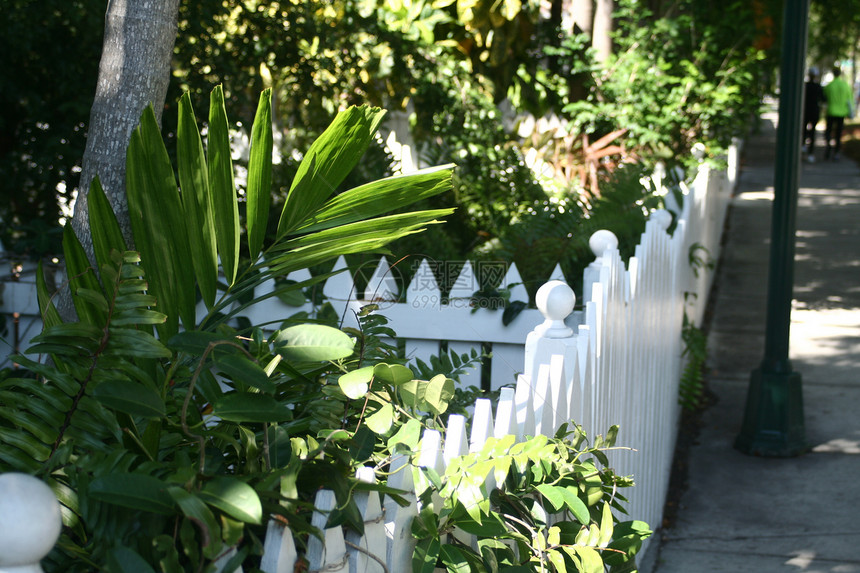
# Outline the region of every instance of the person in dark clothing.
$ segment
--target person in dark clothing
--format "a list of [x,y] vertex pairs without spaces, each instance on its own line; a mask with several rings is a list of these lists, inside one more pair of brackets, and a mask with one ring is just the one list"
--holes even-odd
[[816,126],[819,121],[820,117],[821,104],[825,103],[825,99],[824,92],[818,80],[818,71],[814,66],[809,70],[805,87],[804,112],[803,119],[804,123],[803,138],[803,145],[805,146],[807,159],[810,163],[815,161],[814,151],[815,145],[815,136]]

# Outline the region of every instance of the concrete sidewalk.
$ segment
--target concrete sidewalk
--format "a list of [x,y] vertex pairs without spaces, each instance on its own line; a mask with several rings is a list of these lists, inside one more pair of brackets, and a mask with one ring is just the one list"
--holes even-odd
[[742,420],[750,374],[763,358],[771,209],[774,173],[775,116],[766,116],[761,132],[747,141],[738,190],[730,210],[726,242],[716,284],[714,311],[709,338],[709,387],[717,401],[703,413],[701,434],[690,452],[688,482],[674,524],[663,531],[655,573],[691,573],[860,572],[860,169],[852,161],[822,162],[820,146],[818,164],[803,164],[797,218],[797,243],[790,357],[803,382],[806,434],[811,451],[803,456],[787,459],[755,458],[732,449]]

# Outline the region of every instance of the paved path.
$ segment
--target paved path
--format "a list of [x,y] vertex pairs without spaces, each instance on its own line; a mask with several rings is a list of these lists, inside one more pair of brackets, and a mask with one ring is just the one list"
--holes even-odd
[[774,116],[766,116],[761,132],[748,140],[738,190],[729,213],[728,234],[718,277],[713,319],[709,339],[709,386],[717,402],[703,413],[701,434],[690,452],[688,490],[683,494],[675,524],[664,531],[654,571],[658,573],[860,573],[860,169],[849,160],[803,164],[797,216],[797,242],[790,356],[803,381],[806,434],[812,452],[792,459],[749,458],[731,447],[740,428],[750,374],[763,357],[775,138]]

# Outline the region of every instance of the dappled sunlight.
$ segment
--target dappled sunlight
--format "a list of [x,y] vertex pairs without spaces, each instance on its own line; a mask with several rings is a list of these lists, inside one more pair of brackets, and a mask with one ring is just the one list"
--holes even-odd
[[774,197],[774,188],[770,186],[763,191],[743,192],[736,196],[735,201],[741,201],[745,202],[750,201],[772,201]]
[[835,438],[826,442],[816,445],[812,449],[813,452],[818,453],[830,453],[853,454],[860,454],[860,436],[856,439]]
[[825,557],[821,559],[816,551],[806,550],[798,550],[790,553],[794,556],[786,561],[785,565],[799,568],[797,570],[806,573],[853,573],[860,572],[860,563],[856,564],[845,564],[847,563],[834,564]]

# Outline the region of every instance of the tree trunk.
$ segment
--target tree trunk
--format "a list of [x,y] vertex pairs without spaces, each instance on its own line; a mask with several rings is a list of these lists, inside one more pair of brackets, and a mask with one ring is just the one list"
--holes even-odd
[[109,0],[106,16],[103,48],[95,97],[91,112],[79,190],[71,224],[91,259],[93,257],[87,210],[87,194],[92,180],[97,174],[116,214],[126,240],[131,245],[131,234],[125,190],[126,151],[132,131],[138,124],[142,111],[149,103],[153,104],[156,117],[160,120],[169,81],[171,60],[177,29],[179,0]]
[[587,34],[590,38],[592,35],[594,15],[594,0],[571,0],[571,16],[574,26],[574,30]]
[[[153,104],[156,117],[160,120],[170,76],[171,60],[177,30],[179,0],[109,0],[105,20],[105,31],[96,92],[89,123],[80,184],[71,225],[90,259],[94,261],[93,245],[88,223],[87,196],[93,178],[97,175],[117,217],[127,244],[133,245],[125,189],[126,153],[132,131],[137,126],[142,112],[149,103]],[[58,309],[64,320],[72,320],[75,313],[67,287],[59,294]]]
[[599,63],[605,62],[612,53],[612,42],[611,33],[613,29],[613,18],[614,4],[613,0],[597,0],[594,18],[594,23],[592,37],[592,46],[596,52],[596,58]]

